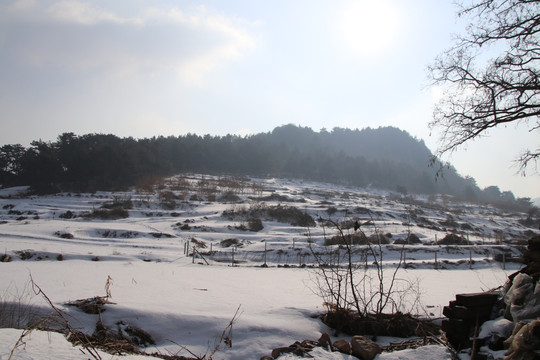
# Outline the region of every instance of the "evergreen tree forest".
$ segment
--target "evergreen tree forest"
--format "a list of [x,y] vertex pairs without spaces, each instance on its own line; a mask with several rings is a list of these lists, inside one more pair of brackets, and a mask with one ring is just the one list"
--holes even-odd
[[[397,191],[403,194],[413,193],[420,194],[443,193],[472,200],[486,200],[485,192],[478,188],[473,178],[460,176],[452,166],[445,166],[441,177],[436,174],[443,164],[431,162],[433,155],[423,142],[412,137],[405,131],[393,127],[369,128],[358,130],[338,128],[316,132],[309,128],[289,124],[276,128],[271,132],[242,137],[234,135],[218,136],[186,134],[181,136],[157,137],[140,139],[122,138],[108,134],[76,135],[72,133],[63,133],[53,142],[34,141],[27,148],[19,144],[3,145],[0,149],[0,186],[28,185],[37,193],[72,191],[118,190],[132,186],[142,179],[155,176],[166,176],[184,172],[215,174],[286,177]],[[506,192],[499,193],[501,197],[515,199]],[[488,195],[493,193],[492,186]]]

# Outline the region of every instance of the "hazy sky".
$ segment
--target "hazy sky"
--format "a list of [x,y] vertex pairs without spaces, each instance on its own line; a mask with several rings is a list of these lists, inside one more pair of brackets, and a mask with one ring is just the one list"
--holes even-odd
[[[213,1],[121,0],[86,1],[80,0],[0,0],[0,144],[20,143],[26,146],[34,139],[53,140],[62,132],[87,133],[108,133],[139,138],[161,135],[180,135],[188,133],[220,135],[267,132],[278,126],[290,123],[320,129],[396,126],[423,140],[432,151],[436,150],[438,137],[428,129],[434,103],[440,92],[428,86],[426,67],[451,41],[451,35],[465,26],[456,16],[453,0],[334,0],[330,1],[300,0],[217,0]],[[518,176],[511,162],[525,146],[536,148],[540,135],[510,125],[505,129],[495,131],[452,156],[450,160],[461,174],[473,176],[481,187],[496,185],[519,196],[540,197],[540,176]]]

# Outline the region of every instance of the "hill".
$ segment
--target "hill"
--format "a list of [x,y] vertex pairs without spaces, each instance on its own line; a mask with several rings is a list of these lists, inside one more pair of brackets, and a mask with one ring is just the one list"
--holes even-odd
[[[528,198],[521,202],[515,200],[514,196],[495,187],[487,194],[478,188],[473,178],[461,177],[452,166],[441,164],[421,140],[415,139],[405,131],[391,127],[356,130],[338,128],[316,132],[309,128],[289,124],[276,128],[271,132],[242,137],[233,135],[218,136],[186,134],[181,136],[157,137],[141,139],[123,138],[108,134],[90,134],[78,136],[72,133],[64,133],[54,142],[34,141],[28,149],[20,145],[5,145],[0,148],[0,184],[4,186],[29,185],[38,193],[65,191],[86,191],[122,189],[140,183],[153,176],[168,176],[182,172],[263,176],[277,176],[329,182],[339,184],[389,190],[401,193],[429,194],[443,193],[470,200],[507,201],[514,205],[530,206]],[[437,172],[444,167],[443,177]]]

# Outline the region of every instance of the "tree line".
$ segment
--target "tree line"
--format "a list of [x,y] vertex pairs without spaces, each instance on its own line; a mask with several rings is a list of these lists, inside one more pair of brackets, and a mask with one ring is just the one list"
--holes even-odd
[[[447,166],[442,177],[436,177],[440,165],[430,167],[429,163],[433,155],[423,142],[412,137],[405,131],[392,127],[356,130],[337,128],[316,132],[309,128],[289,124],[276,128],[272,131],[243,137],[235,135],[217,136],[188,134],[179,136],[157,137],[140,139],[124,138],[109,134],[96,134],[76,135],[72,133],[63,133],[53,142],[33,141],[28,148],[18,144],[1,146],[0,151],[0,183],[3,187],[19,185],[30,185],[36,192],[118,190],[134,185],[141,179],[154,176],[165,176],[183,172],[196,172],[200,173],[288,177],[397,191],[403,194],[414,193],[423,194],[444,193],[473,200],[492,199],[497,189],[490,188],[486,194],[478,188],[473,178],[460,176],[453,167]],[[499,191],[499,200],[509,199],[516,202],[513,194]]]

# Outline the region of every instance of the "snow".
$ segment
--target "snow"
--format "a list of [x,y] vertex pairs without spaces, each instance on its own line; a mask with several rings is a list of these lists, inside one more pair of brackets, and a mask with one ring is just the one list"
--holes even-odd
[[[178,202],[178,209],[171,211],[160,208],[157,194],[126,193],[66,194],[36,197],[19,197],[20,190],[3,189],[0,194],[0,243],[11,262],[0,263],[0,307],[10,302],[30,304],[37,313],[51,310],[42,297],[34,294],[29,284],[30,275],[58,309],[64,312],[73,328],[92,334],[98,317],[64,304],[70,301],[105,295],[105,284],[109,275],[112,279],[110,303],[102,315],[103,323],[115,330],[118,322],[141,328],[151,334],[156,343],[146,351],[190,356],[186,349],[197,355],[209,354],[238,309],[240,314],[232,326],[232,347],[223,347],[213,358],[225,360],[256,359],[271,353],[272,349],[307,339],[316,341],[323,332],[333,333],[315,316],[324,312],[323,300],[316,294],[313,269],[295,266],[304,262],[309,264],[309,245],[322,249],[323,229],[319,226],[309,229],[310,237],[304,228],[265,219],[262,232],[239,231],[235,227],[243,220],[228,220],[220,214],[233,206],[250,206],[250,202],[235,204],[207,201]],[[485,236],[478,232],[470,237],[489,244],[467,247],[407,246],[407,261],[416,267],[398,270],[398,279],[417,283],[419,288],[404,301],[416,306],[410,309],[423,316],[440,317],[444,306],[458,293],[483,291],[502,285],[509,274],[519,268],[519,264],[507,263],[506,268],[490,259],[496,241],[488,235],[501,228],[513,235],[524,231],[514,217],[484,208],[495,220],[484,222],[478,208],[455,218],[483,229]],[[410,225],[402,225],[406,205],[385,198],[385,193],[370,194],[364,190],[278,179],[257,179],[266,186],[264,196],[274,192],[297,201],[286,204],[304,209],[315,217],[326,215],[323,200],[335,203],[338,208],[366,207],[379,212],[376,221],[383,230],[401,237],[412,229]],[[89,359],[77,348],[68,343],[61,334],[33,331],[15,351],[14,359]],[[117,220],[64,219],[59,216],[69,210],[77,214],[97,208],[115,197],[129,197],[135,202],[129,218]],[[444,347],[432,345],[416,349],[380,354],[377,359],[451,358]],[[0,360],[6,360],[23,330],[0,328]],[[210,246],[217,254],[200,259],[185,255],[186,244],[193,237],[205,243],[207,253]],[[412,230],[424,241],[431,241],[436,233],[440,239],[446,233],[413,225]],[[220,240],[238,238],[244,245],[236,249],[235,259],[239,261],[232,267],[232,248],[221,248]],[[384,247],[384,258],[391,270],[399,257],[399,250]],[[350,359],[345,355],[316,349],[312,355],[319,359]],[[444,214],[426,208],[423,217],[446,218]],[[440,267],[434,269],[434,252],[439,254]],[[21,260],[21,250],[33,255],[30,259]],[[261,267],[266,247],[268,268]],[[190,231],[180,230],[178,224],[190,224]],[[121,358],[102,353],[103,360]],[[121,359],[140,359],[144,357],[130,355]],[[255,194],[240,194],[245,201]],[[153,232],[171,235],[156,238]],[[476,261],[469,269],[469,255]],[[63,238],[58,234],[71,234],[74,238]],[[295,359],[289,353],[279,359]],[[56,260],[61,253],[64,261]]]

